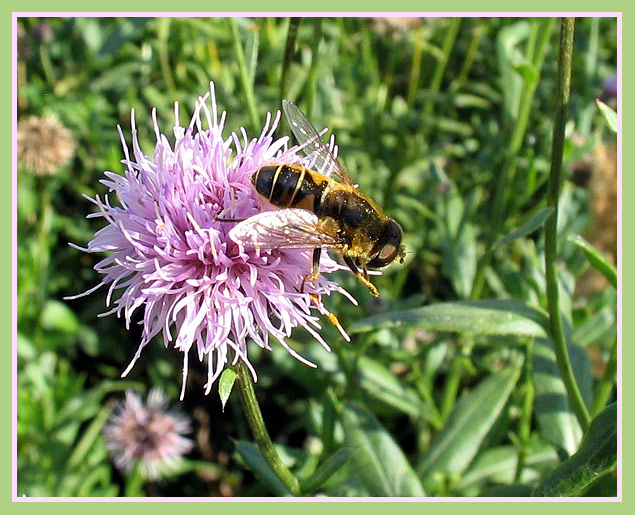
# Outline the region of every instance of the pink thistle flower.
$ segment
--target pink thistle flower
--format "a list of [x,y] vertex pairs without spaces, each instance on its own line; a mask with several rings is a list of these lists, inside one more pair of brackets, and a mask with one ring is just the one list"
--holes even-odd
[[117,467],[127,473],[131,472],[137,463],[140,468],[142,476],[155,480],[162,476],[168,469],[175,470],[183,456],[193,448],[193,442],[181,435],[191,432],[191,425],[189,417],[177,410],[168,410],[168,399],[161,389],[155,388],[149,392],[145,405],[137,394],[127,390],[125,401],[120,403],[104,428],[104,435],[107,441],[107,446]]
[[[316,366],[296,353],[286,341],[295,327],[302,326],[329,351],[328,346],[317,331],[321,328],[316,312],[329,316],[321,301],[322,296],[337,291],[354,301],[338,284],[321,275],[317,281],[301,286],[310,268],[311,251],[304,249],[259,250],[238,245],[227,236],[234,224],[218,218],[246,218],[273,207],[260,201],[249,178],[264,164],[300,162],[299,147],[287,148],[287,136],[274,141],[273,134],[281,117],[279,111],[273,120],[269,114],[259,138],[249,140],[245,130],[241,129],[242,140],[235,132],[225,140],[222,135],[226,112],[219,119],[213,85],[210,93],[199,99],[189,126],[181,127],[178,121],[178,104],[175,105],[174,147],[160,131],[153,111],[156,145],[152,157],[146,156],[139,147],[133,110],[131,123],[133,156],[130,156],[120,128],[127,169],[124,176],[109,171],[101,182],[117,195],[118,205],[113,205],[108,197],[91,199],[100,210],[89,217],[103,217],[109,225],[97,232],[84,251],[92,253],[110,252],[94,269],[105,276],[97,286],[80,295],[87,295],[102,286],[109,285],[105,304],[115,306],[108,312],[124,317],[128,328],[135,311],[143,310],[142,339],[135,355],[123,376],[129,372],[145,347],[154,336],[161,334],[166,347],[172,344],[184,354],[182,399],[186,383],[189,351],[195,345],[198,358],[208,362],[207,394],[231,358],[233,364],[242,359],[256,380],[256,373],[248,358],[248,338],[264,349],[271,350],[270,334],[292,355],[309,366]],[[319,268],[322,274],[328,274],[343,267],[323,253]],[[113,301],[113,292],[122,290],[121,295]]]

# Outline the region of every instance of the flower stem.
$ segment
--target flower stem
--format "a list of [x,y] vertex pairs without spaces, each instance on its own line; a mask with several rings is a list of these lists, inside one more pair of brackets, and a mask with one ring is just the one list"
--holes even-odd
[[125,497],[140,497],[144,495],[144,490],[145,480],[141,472],[139,462],[136,462],[132,471],[130,475],[126,478],[125,485]]
[[557,255],[558,251],[557,240],[558,202],[562,179],[562,165],[566,123],[570,93],[571,69],[575,18],[562,18],[561,24],[559,60],[558,65],[558,80],[556,94],[555,119],[552,146],[551,167],[547,195],[547,205],[553,207],[554,211],[547,221],[545,228],[545,259],[548,306],[552,339],[557,362],[571,405],[584,432],[589,428],[590,417],[575,379],[570,361],[564,334],[559,304]]
[[295,496],[300,495],[300,488],[298,480],[282,462],[276,451],[266,428],[256,396],[252,379],[249,371],[244,363],[240,359],[235,368],[237,374],[240,396],[247,419],[257,445],[260,451],[272,470],[289,491]]

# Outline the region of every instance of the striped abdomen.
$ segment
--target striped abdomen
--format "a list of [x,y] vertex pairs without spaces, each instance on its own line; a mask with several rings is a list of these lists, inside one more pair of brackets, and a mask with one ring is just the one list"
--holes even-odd
[[284,164],[280,165],[270,165],[261,167],[251,178],[253,184],[257,192],[264,197],[272,204],[278,207],[285,208],[293,207],[306,209],[314,212],[318,211],[322,195],[328,183],[329,179],[325,177],[321,180],[319,174],[313,174],[300,165]]

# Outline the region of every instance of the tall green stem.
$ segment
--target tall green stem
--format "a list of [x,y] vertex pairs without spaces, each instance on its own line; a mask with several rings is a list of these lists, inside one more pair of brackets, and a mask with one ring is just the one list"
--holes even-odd
[[424,29],[422,25],[416,29],[415,36],[410,78],[407,99],[407,104],[411,109],[414,104],[419,82],[422,56],[423,40]]
[[[540,73],[548,46],[555,24],[555,18],[546,18],[540,21],[537,31],[537,37],[531,38],[526,51],[526,57],[532,64],[535,74],[532,78],[525,78],[522,89],[518,113],[514,124],[500,175],[497,178],[495,194],[492,203],[491,226],[488,242],[489,246],[499,238],[508,203],[509,190],[514,181],[516,160],[525,136],[535,92],[540,79]],[[479,263],[470,297],[475,300],[480,297],[485,282],[485,272],[494,254],[490,252],[485,254]]]
[[286,98],[288,76],[290,67],[295,51],[296,42],[299,25],[300,25],[302,18],[294,17],[289,19],[289,25],[282,64],[279,95],[281,100]]
[[432,113],[434,102],[434,97],[439,91],[446,68],[461,22],[461,18],[456,17],[450,19],[450,24],[446,32],[442,47],[442,57],[438,61],[428,89],[430,96],[424,105],[423,110],[424,117]]
[[235,18],[231,17],[229,19],[236,57],[239,70],[240,79],[244,90],[251,123],[254,133],[257,133],[259,124],[252,82],[249,78],[249,73],[243,49],[239,31]]
[[476,26],[472,31],[472,36],[464,61],[457,78],[455,81],[455,88],[458,90],[462,88],[465,84],[477,53],[480,42],[485,32],[485,27],[481,22],[477,22]]
[[251,430],[260,451],[272,470],[289,491],[295,496],[300,495],[300,488],[298,480],[282,462],[274,447],[273,443],[268,433],[259,407],[250,373],[245,364],[240,359],[235,368],[237,374],[240,396],[245,413]]
[[531,425],[535,393],[533,371],[533,356],[534,340],[529,340],[525,348],[525,357],[523,366],[524,370],[524,397],[519,422],[518,440],[519,439],[518,458],[514,481],[520,482],[523,470],[526,464],[527,456],[531,438]]
[[165,83],[171,94],[175,94],[176,88],[172,73],[172,68],[170,64],[169,55],[168,43],[171,18],[167,17],[159,17],[157,20],[157,32],[159,44],[158,45],[158,49],[160,64]]
[[458,352],[453,359],[446,382],[440,409],[441,416],[443,421],[446,421],[456,402],[458,390],[464,369],[463,365],[464,357]]
[[[297,35],[299,26],[302,20],[300,17],[293,17],[289,19],[289,24],[282,65],[279,89],[279,96],[280,102],[287,97],[287,86],[289,71],[293,57],[295,52]],[[283,117],[280,123],[279,130],[279,134],[288,134],[290,130],[290,127],[288,127],[286,117]]]
[[308,118],[311,119],[313,115],[313,108],[315,104],[315,100],[317,85],[317,74],[319,58],[319,45],[322,38],[321,26],[323,18],[319,17],[313,20],[314,24],[314,31],[311,52],[311,62],[307,82],[307,109],[306,113]]
[[[547,18],[542,23],[536,49],[533,44],[528,50],[528,58],[533,60],[536,78],[524,81],[519,109],[517,117],[509,144],[506,161],[501,178],[498,182],[498,186],[494,202],[493,225],[496,230],[500,230],[504,213],[506,209],[509,192],[509,188],[513,183],[516,166],[516,159],[521,148],[525,136],[535,92],[539,81],[540,72],[552,33],[555,22],[554,18]],[[500,236],[493,233],[492,238],[496,239]]]
[[558,81],[557,85],[554,130],[552,144],[551,167],[547,195],[547,205],[555,210],[546,222],[545,233],[545,260],[548,306],[552,339],[557,362],[569,399],[578,420],[584,431],[588,429],[590,418],[574,376],[566,344],[559,304],[557,255],[558,256],[557,234],[558,212],[558,202],[562,180],[562,165],[565,131],[570,95],[571,69],[575,18],[563,18],[561,22],[560,49],[558,64]]
[[[36,296],[35,301],[37,308],[38,318],[41,314],[47,301],[51,252],[49,239],[53,220],[52,191],[53,187],[51,177],[45,176],[41,176],[37,178],[38,189],[41,193],[40,203],[41,207],[37,230],[37,250],[34,265],[38,279],[36,289]],[[43,339],[43,329],[40,317],[39,318],[35,328],[34,340],[37,345],[42,345]]]
[[55,70],[51,62],[46,43],[42,43],[39,48],[40,52],[40,61],[42,66],[42,70],[45,76],[47,81],[51,87],[55,87],[56,83],[56,77]]

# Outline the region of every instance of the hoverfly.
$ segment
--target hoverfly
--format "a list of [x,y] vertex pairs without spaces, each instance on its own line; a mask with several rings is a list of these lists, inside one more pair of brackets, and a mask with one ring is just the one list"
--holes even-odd
[[368,269],[385,267],[396,259],[403,263],[404,248],[401,244],[402,230],[396,221],[386,216],[375,202],[358,191],[345,170],[302,111],[291,102],[283,99],[282,106],[294,134],[315,170],[298,164],[274,164],[262,166],[250,179],[256,190],[269,203],[281,209],[260,213],[238,223],[229,233],[231,239],[240,244],[264,249],[283,248],[313,248],[311,269],[302,282],[314,282],[319,276],[320,255],[323,249],[334,251],[342,256],[344,262],[374,297],[379,295],[378,289],[369,280]]

